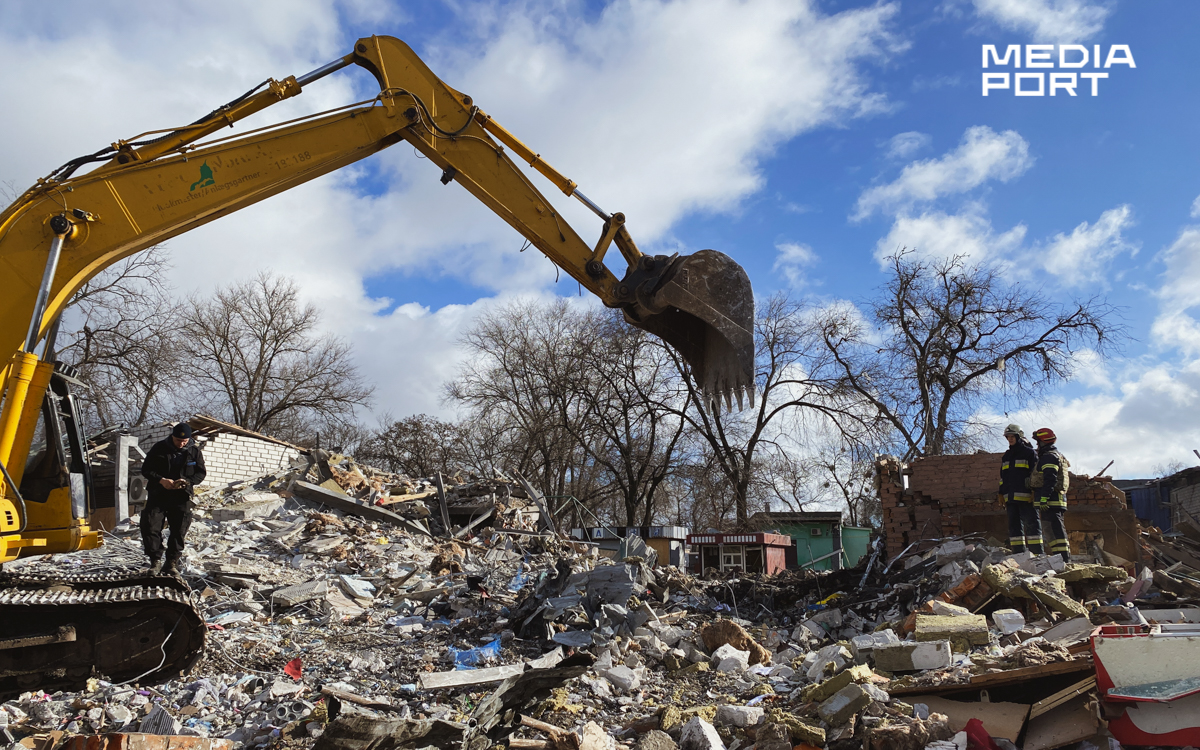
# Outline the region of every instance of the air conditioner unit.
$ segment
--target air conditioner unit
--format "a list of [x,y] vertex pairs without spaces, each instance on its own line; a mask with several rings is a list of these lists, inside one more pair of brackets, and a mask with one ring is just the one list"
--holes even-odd
[[818,537],[822,536],[822,529],[818,527],[813,527],[815,528],[810,528],[810,535],[814,537]]

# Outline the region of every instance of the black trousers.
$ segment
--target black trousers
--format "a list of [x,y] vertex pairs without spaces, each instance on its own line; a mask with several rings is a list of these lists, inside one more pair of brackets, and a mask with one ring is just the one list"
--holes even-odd
[[167,548],[167,560],[177,560],[181,555],[185,545],[185,537],[192,522],[190,500],[169,499],[151,496],[142,511],[140,521],[140,529],[145,553],[152,561],[162,559],[163,548],[162,541],[162,532],[165,521],[170,530]]
[[1009,527],[1009,548],[1015,553],[1027,551],[1040,555],[1043,551],[1041,521],[1032,501],[1011,500],[1006,503],[1006,508]]
[[1049,506],[1041,508],[1040,513],[1043,525],[1049,531],[1048,546],[1048,553],[1053,554],[1060,554],[1068,563],[1070,559],[1070,546],[1065,524],[1065,508]]

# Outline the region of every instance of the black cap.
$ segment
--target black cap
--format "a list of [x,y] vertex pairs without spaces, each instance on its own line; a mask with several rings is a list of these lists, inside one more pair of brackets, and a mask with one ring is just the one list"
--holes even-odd
[[182,422],[174,426],[171,435],[176,438],[186,438],[191,439],[193,431],[189,423]]

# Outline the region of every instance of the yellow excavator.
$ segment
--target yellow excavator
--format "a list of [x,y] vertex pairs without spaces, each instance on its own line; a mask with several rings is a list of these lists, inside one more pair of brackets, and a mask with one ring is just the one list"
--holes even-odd
[[[187,126],[144,133],[68,162],[25,192],[0,214],[0,382],[4,386],[0,425],[0,565],[21,557],[96,548],[102,542],[93,519],[88,459],[73,387],[80,385],[68,363],[55,362],[53,338],[61,314],[83,283],[124,257],[405,141],[440,169],[442,184],[459,183],[610,308],[621,308],[627,321],[662,338],[679,352],[710,409],[753,398],[753,297],[745,270],[722,253],[707,249],[685,257],[641,254],[619,213],[608,213],[464,95],[439,79],[404,42],[385,35],[359,39],[351,53],[303,76],[268,81]],[[163,576],[27,575],[0,572],[0,699],[27,690],[79,689],[92,676],[154,684],[189,668],[203,654],[205,627],[182,581]],[[232,136],[216,137],[223,129],[278,102],[300,94],[304,87],[352,64],[373,73],[380,90],[373,99]],[[577,198],[603,221],[598,241],[588,245],[516,165],[525,161],[569,197]],[[614,244],[624,261],[619,279],[604,262]]]

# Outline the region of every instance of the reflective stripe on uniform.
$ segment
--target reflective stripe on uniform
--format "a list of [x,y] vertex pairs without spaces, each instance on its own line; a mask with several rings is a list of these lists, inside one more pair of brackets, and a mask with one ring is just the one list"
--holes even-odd
[[1069,551],[1070,546],[1069,544],[1069,540],[1065,539],[1054,539],[1049,542],[1049,547],[1052,552],[1064,552]]
[[1014,492],[1012,496],[1014,500],[1030,502],[1033,498],[1031,493],[1026,493]]
[[1010,462],[1006,461],[1002,463],[1002,470],[1006,470],[1010,468]]
[[1025,460],[1019,460],[1015,462],[1016,468],[1029,468],[1030,466],[1029,462]]
[[1042,467],[1043,470],[1050,469],[1060,470],[1061,467],[1057,464],[1044,464]]
[[1015,538],[1010,537],[1009,542],[1010,548],[1014,550],[1025,547],[1025,541],[1023,537]]

